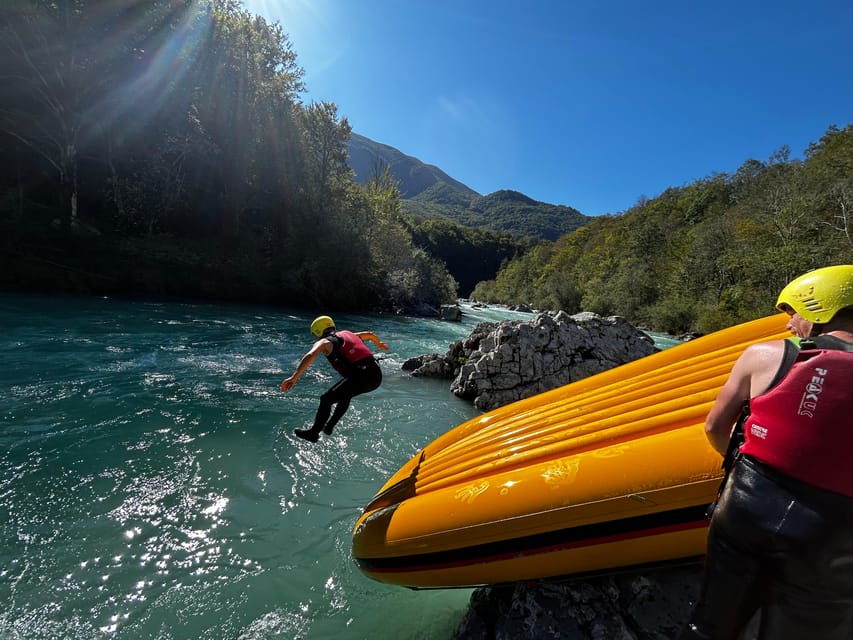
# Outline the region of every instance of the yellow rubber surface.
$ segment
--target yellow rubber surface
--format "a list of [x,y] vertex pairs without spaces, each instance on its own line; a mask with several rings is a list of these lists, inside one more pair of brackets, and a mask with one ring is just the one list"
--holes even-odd
[[412,587],[458,587],[555,577],[703,555],[706,531],[705,508],[714,500],[721,476],[721,458],[708,444],[703,431],[704,419],[737,357],[749,343],[787,337],[787,316],[782,313],[711,334],[633,362],[489,412],[457,426],[429,444],[388,480],[355,524],[352,554],[363,573],[380,581]]

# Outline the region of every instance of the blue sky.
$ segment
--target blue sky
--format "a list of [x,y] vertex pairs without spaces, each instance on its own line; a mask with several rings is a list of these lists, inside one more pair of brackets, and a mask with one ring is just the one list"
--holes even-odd
[[853,3],[848,0],[700,1],[683,0],[243,0],[247,9],[283,26],[305,72],[305,102],[333,101],[356,132],[435,166],[482,194],[510,188],[542,202],[569,205],[588,215],[625,211],[642,196],[655,197],[668,187],[685,185],[718,172],[734,172],[746,159],[764,160],[785,144],[796,159],[833,124],[843,127],[853,122]]

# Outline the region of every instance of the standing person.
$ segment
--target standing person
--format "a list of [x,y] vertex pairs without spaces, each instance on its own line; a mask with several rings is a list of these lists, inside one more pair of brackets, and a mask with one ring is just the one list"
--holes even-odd
[[776,307],[792,316],[787,328],[798,337],[749,345],[737,361],[707,417],[705,431],[711,445],[723,455],[743,404],[748,402],[749,416],[744,424],[745,441],[711,518],[704,575],[700,596],[680,639],[735,640],[757,610],[761,610],[759,640],[849,640],[853,615],[853,411],[853,264],[816,269],[791,281],[779,295]]
[[[294,429],[295,435],[311,442],[318,442],[320,431],[330,436],[334,427],[347,410],[353,397],[375,390],[383,380],[381,370],[372,353],[364,343],[369,339],[380,349],[387,350],[388,346],[372,332],[354,332],[336,329],[334,322],[329,316],[319,316],[311,324],[310,329],[316,340],[309,351],[301,359],[294,373],[281,383],[281,390],[285,392],[292,388],[298,379],[319,354],[324,354],[332,365],[343,377],[321,396],[313,426],[309,429]],[[331,405],[336,405],[333,414]]]

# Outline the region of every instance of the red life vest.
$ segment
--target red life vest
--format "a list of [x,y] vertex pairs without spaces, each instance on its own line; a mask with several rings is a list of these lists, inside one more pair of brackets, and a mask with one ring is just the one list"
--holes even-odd
[[853,353],[831,348],[803,349],[797,355],[787,374],[774,386],[750,400],[750,415],[744,425],[745,442],[740,451],[752,456],[785,475],[814,486],[853,497],[853,465],[850,460],[850,451],[853,446]]
[[336,370],[343,375],[352,375],[352,365],[369,358],[373,359],[373,354],[361,339],[351,331],[341,330],[334,333],[326,338],[332,343],[332,351],[327,357],[329,361]]

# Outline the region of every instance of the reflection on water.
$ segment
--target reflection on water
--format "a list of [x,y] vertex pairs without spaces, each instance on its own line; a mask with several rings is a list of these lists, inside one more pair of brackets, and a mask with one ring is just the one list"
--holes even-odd
[[360,510],[391,473],[439,433],[475,414],[474,408],[450,395],[446,384],[412,379],[399,366],[407,357],[442,350],[471,329],[458,324],[378,316],[340,316],[339,325],[375,330],[392,347],[381,357],[385,383],[374,393],[356,400],[334,435],[313,446],[296,439],[291,430],[312,420],[319,394],[336,378],[326,363],[317,363],[287,396],[277,388],[310,344],[309,314],[246,307],[7,296],[0,298],[0,348],[5,366],[0,372],[0,537],[0,598],[6,605],[0,613],[0,638],[54,638],[447,638],[466,605],[468,591],[420,594],[376,583],[357,572],[350,559],[351,528]]

